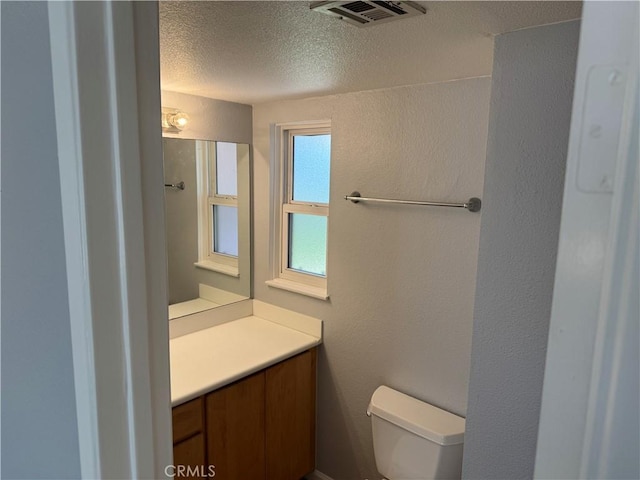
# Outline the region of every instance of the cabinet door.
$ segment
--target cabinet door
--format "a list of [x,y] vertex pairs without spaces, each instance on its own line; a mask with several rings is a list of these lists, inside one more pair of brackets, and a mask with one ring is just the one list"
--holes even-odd
[[215,467],[215,480],[265,480],[265,375],[263,371],[207,395],[206,400],[207,463]]
[[275,365],[266,370],[266,468],[268,480],[298,480],[315,469],[315,412],[316,390],[316,349],[312,349],[295,357]]

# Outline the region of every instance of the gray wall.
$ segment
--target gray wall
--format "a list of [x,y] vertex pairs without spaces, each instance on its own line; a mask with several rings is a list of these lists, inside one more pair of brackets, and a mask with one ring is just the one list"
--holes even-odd
[[[353,205],[342,197],[356,189],[365,195],[399,198],[462,201],[482,193],[489,106],[490,78],[477,78],[443,83],[388,89],[258,105],[254,106],[254,151],[255,297],[260,300],[324,319],[324,341],[319,357],[317,469],[337,480],[379,478],[374,463],[370,420],[365,413],[371,394],[382,383],[464,416],[466,407],[478,241],[481,216],[462,210],[395,206]],[[328,288],[331,299],[327,302],[266,286],[264,282],[269,278],[269,195],[270,127],[272,123],[332,119],[332,152],[328,260]]]
[[503,479],[532,478],[533,473],[545,358],[554,278],[579,31],[579,21],[523,30],[496,37],[491,97],[491,108],[475,298],[473,337],[465,445],[463,477],[471,479]]
[[[197,276],[198,270],[193,263],[198,261],[198,221],[197,198],[196,151],[196,142],[192,140],[183,140],[179,141],[165,138],[163,142],[163,159],[165,183],[176,183],[182,180],[185,184],[185,190],[165,188],[165,204],[166,234],[168,257],[169,303],[172,304],[194,299],[199,297],[199,282]],[[217,274],[214,272],[204,271],[205,283],[213,282]],[[207,279],[209,273],[213,278]]]
[[65,261],[49,41],[47,4],[36,2],[1,2],[2,144],[1,274],[2,278],[1,305],[1,372],[2,478],[79,478],[80,470]]
[[162,106],[168,108],[174,108],[182,110],[189,115],[190,121],[185,130],[178,134],[163,133],[164,137],[184,138],[202,140],[209,140],[252,144],[252,106],[164,90],[162,90]]

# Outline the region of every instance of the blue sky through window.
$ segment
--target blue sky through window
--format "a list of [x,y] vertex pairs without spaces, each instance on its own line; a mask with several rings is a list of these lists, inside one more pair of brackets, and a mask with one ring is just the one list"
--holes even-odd
[[331,135],[326,134],[322,135],[295,135],[293,141],[293,200],[302,202],[315,203],[329,203],[329,186],[330,164]]
[[[292,193],[293,201],[317,204],[329,204],[331,141],[331,134],[320,134],[318,135],[294,135],[293,140],[293,179]],[[289,214],[289,268],[322,276],[326,276],[327,221],[327,217],[303,214]]]

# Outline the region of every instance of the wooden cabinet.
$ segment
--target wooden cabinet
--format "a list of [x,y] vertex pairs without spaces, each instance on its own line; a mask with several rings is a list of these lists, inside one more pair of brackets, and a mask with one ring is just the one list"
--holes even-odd
[[298,479],[314,470],[315,464],[315,416],[316,384],[315,380],[316,364],[315,350],[311,350],[265,370],[266,380],[266,479],[271,480],[287,480]]
[[314,348],[197,399],[174,408],[174,465],[203,465],[202,471],[209,472],[209,465],[214,467],[216,480],[298,480],[315,469],[316,348]]
[[[204,405],[203,398],[201,397],[181,405],[173,409],[173,433],[174,455],[174,465],[179,465],[188,467],[180,477],[185,478],[200,478],[190,475],[194,472],[197,472],[206,462],[204,422]],[[175,472],[177,477],[179,472]]]
[[208,443],[207,452],[207,461],[215,467],[217,480],[250,479],[265,480],[265,372],[262,371],[206,396],[207,434]]
[[206,464],[204,434],[200,433],[174,445],[174,465],[180,465],[190,467],[183,472],[181,471],[176,471],[177,476],[184,478],[202,478],[198,475],[204,470],[202,466]]

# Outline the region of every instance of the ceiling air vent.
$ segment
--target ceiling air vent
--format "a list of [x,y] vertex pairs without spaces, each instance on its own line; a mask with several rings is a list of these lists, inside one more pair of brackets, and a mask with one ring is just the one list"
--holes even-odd
[[410,1],[380,1],[359,0],[355,1],[312,1],[309,7],[313,10],[339,18],[349,23],[360,27],[378,24],[397,19],[410,17],[425,14],[427,10],[417,3]]

